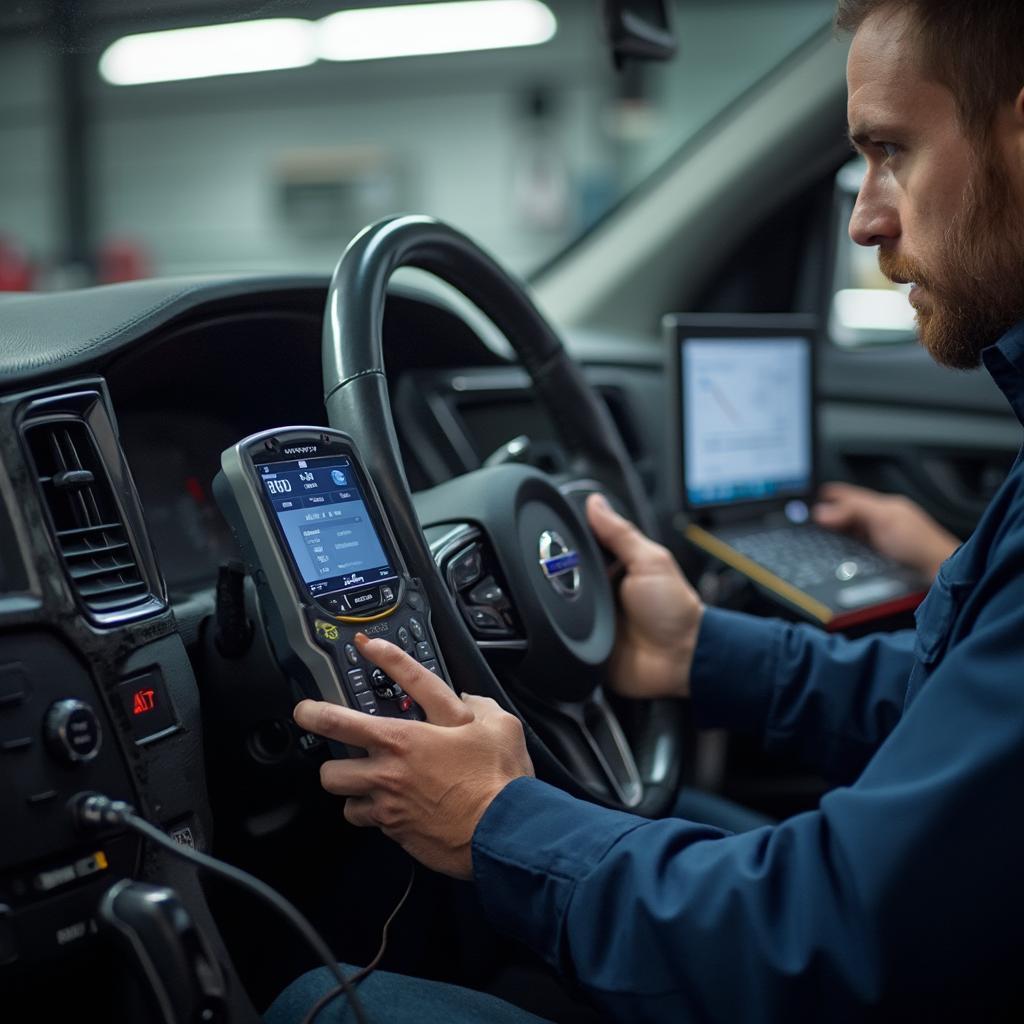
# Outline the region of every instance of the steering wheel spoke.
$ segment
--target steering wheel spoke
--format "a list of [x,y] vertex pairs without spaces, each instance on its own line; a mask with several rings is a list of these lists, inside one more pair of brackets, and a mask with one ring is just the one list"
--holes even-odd
[[597,686],[583,701],[567,702],[539,697],[534,693],[524,694],[516,687],[535,727],[549,744],[560,752],[561,756],[571,763],[577,776],[591,788],[604,790],[605,798],[629,809],[638,808],[644,797],[644,781],[625,733],[602,688]]

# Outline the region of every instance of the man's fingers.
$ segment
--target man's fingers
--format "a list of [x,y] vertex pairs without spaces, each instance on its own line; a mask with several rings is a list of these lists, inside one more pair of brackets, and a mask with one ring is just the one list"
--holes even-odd
[[627,569],[660,550],[657,545],[644,535],[637,527],[614,511],[603,495],[595,493],[588,496],[586,503],[587,520],[599,542],[621,560]]
[[356,643],[362,655],[380,668],[391,678],[402,686],[423,709],[430,723],[439,726],[458,726],[472,721],[472,714],[445,683],[445,682],[395,645],[380,639],[367,639],[364,634],[357,634]]
[[822,499],[828,501],[838,501],[858,495],[862,496],[873,493],[862,487],[844,482],[833,481],[822,484],[818,491],[818,496]]
[[342,760],[330,760],[323,763],[320,770],[321,785],[329,793],[339,796],[366,796],[380,786],[380,767],[373,758],[350,758]]
[[347,798],[344,809],[344,817],[351,824],[358,827],[371,827],[376,825],[372,812],[372,800],[368,797],[353,797]]
[[812,508],[812,516],[815,522],[824,527],[835,529],[843,529],[847,527],[853,518],[852,509],[847,506],[829,503],[819,503]]
[[353,746],[371,749],[389,746],[396,730],[403,728],[407,723],[391,718],[376,718],[365,713],[326,702],[306,699],[298,704],[294,712],[294,719],[301,728],[317,735]]

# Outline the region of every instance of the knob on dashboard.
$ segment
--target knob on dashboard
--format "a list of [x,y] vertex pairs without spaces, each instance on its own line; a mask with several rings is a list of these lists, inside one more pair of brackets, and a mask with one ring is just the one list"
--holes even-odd
[[97,758],[102,742],[102,729],[98,718],[91,705],[76,699],[66,699],[54,703],[47,712],[44,722],[45,739],[52,754],[66,764],[73,765],[89,762]]

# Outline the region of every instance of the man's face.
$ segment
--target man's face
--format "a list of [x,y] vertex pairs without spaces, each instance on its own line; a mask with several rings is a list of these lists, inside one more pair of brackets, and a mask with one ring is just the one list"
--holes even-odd
[[1011,169],[1018,139],[1012,106],[999,113],[985,142],[981,131],[967,135],[957,117],[955,98],[948,88],[924,76],[917,55],[917,41],[908,31],[909,14],[880,12],[865,21],[853,39],[847,69],[850,137],[867,162],[867,171],[850,223],[850,237],[860,245],[879,246],[879,266],[892,281],[915,284],[909,299],[915,308],[922,343],[939,363],[962,369],[977,367],[983,349],[1024,316],[1024,168]]

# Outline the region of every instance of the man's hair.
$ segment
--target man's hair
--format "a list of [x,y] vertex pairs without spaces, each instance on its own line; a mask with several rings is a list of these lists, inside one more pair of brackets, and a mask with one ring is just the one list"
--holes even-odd
[[964,131],[975,136],[987,136],[999,107],[1013,100],[1024,85],[1024,0],[838,0],[834,24],[839,31],[855,32],[867,18],[879,12],[895,14],[904,10],[909,15],[912,37],[918,45],[924,74],[949,88],[954,95]]

